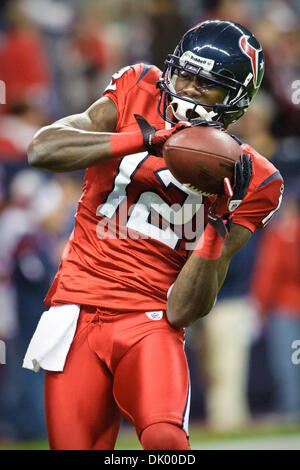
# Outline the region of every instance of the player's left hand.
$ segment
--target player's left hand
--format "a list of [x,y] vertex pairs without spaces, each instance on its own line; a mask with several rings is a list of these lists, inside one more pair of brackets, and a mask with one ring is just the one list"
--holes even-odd
[[251,156],[245,153],[242,153],[240,160],[235,163],[234,170],[234,183],[232,187],[229,178],[224,178],[224,195],[215,199],[210,206],[208,214],[208,221],[215,229],[223,239],[226,239],[228,235],[228,225],[226,221],[226,214],[231,213],[237,209],[246,195],[252,175],[252,165]]
[[252,175],[252,163],[251,156],[245,153],[242,153],[240,160],[235,163],[234,172],[234,184],[232,188],[229,178],[224,178],[225,194],[227,197],[227,204],[229,212],[233,212],[240,204],[245,196],[247,192],[248,188]]

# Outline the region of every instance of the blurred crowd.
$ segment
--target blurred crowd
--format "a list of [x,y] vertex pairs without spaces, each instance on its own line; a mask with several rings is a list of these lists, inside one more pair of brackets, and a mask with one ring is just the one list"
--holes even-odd
[[300,191],[298,181],[300,174],[300,101],[300,52],[300,1],[294,0],[5,0],[0,3],[0,313],[0,337],[6,344],[6,364],[0,364],[0,439],[23,439],[42,438],[46,435],[43,411],[43,373],[35,374],[21,368],[24,353],[44,307],[43,299],[59,263],[61,251],[73,227],[73,220],[81,190],[83,173],[52,174],[35,170],[28,166],[26,152],[29,142],[38,129],[66,115],[83,111],[102,94],[112,74],[124,66],[142,61],[162,67],[167,54],[173,51],[181,35],[189,28],[203,20],[213,18],[227,19],[239,22],[250,29],[263,45],[266,70],[262,89],[243,118],[231,127],[231,132],[248,143],[277,166],[285,180],[286,194],[281,210],[264,230],[254,234],[250,241],[234,258],[214,312],[187,331],[187,349],[192,371],[192,399],[191,418],[204,420],[212,429],[226,430],[240,427],[261,416],[275,416],[283,420],[300,422],[300,366],[291,361],[293,340],[300,340]]

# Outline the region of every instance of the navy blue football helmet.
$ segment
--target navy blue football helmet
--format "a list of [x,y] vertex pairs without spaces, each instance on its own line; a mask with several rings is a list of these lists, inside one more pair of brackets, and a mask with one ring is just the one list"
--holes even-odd
[[[264,72],[264,57],[261,45],[250,31],[239,24],[234,22],[221,20],[211,20],[200,23],[185,33],[176,48],[173,54],[169,54],[165,62],[162,78],[158,80],[157,86],[161,89],[158,110],[164,120],[173,124],[180,120],[192,122],[202,120],[213,123],[217,121],[226,126],[242,116],[260,87]],[[206,83],[221,85],[227,89],[227,94],[223,102],[210,105],[196,101],[187,97],[177,96],[175,88],[176,79],[180,70],[194,74],[204,79]]]

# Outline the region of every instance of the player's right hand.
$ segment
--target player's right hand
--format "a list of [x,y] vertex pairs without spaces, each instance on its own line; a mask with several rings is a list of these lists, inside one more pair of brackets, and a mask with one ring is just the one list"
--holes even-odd
[[133,114],[142,133],[144,145],[149,154],[160,157],[162,156],[162,151],[164,143],[174,134],[181,130],[191,126],[191,123],[187,122],[179,122],[173,127],[169,129],[164,129],[158,130],[153,126],[150,125],[146,119],[142,116],[138,114]]

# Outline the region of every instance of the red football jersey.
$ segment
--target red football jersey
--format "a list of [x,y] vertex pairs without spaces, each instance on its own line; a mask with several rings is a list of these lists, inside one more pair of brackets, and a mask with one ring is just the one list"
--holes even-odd
[[[168,291],[185,262],[196,236],[200,237],[204,224],[204,206],[202,196],[190,191],[177,181],[167,168],[163,159],[142,152],[109,161],[87,169],[75,219],[75,226],[63,254],[57,274],[45,300],[47,306],[59,303],[72,303],[98,306],[106,310],[115,310],[123,312],[165,309]],[[162,73],[157,67],[143,64],[138,64],[124,69],[114,75],[104,94],[115,102],[118,112],[116,132],[134,131],[139,129],[134,117],[134,113],[142,115],[156,128],[165,128],[165,123],[158,113],[157,105],[159,94],[156,84]],[[243,149],[253,156],[253,175],[247,195],[233,215],[233,222],[243,225],[252,231],[266,224],[280,204],[282,179],[275,167],[251,148],[244,145]]]

